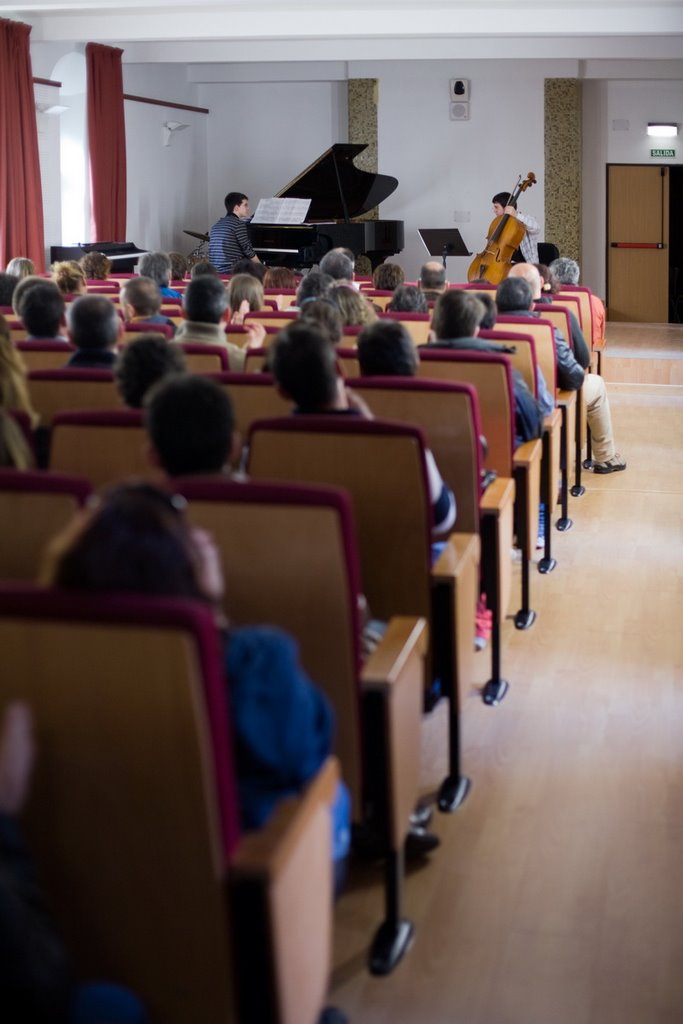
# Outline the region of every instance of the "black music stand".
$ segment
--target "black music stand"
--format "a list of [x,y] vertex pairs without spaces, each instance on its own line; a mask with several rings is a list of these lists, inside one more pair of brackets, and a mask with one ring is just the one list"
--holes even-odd
[[458,229],[447,228],[449,229],[418,229],[418,233],[429,254],[433,256],[441,256],[445,269],[447,256],[471,256],[462,238]]

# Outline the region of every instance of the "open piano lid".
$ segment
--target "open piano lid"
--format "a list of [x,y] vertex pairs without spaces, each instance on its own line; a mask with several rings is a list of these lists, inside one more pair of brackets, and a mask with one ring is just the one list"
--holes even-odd
[[367,144],[335,144],[275,195],[279,198],[311,198],[307,222],[320,221],[349,220],[371,210],[394,192],[398,185],[398,180],[391,176],[371,173],[358,169],[353,163],[353,159],[367,148]]

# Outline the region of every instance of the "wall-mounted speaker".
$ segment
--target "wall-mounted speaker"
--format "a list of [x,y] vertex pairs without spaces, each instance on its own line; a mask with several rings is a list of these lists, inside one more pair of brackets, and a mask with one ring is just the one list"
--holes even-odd
[[454,121],[462,121],[469,120],[470,117],[469,102],[461,102],[455,101],[450,103],[450,119]]

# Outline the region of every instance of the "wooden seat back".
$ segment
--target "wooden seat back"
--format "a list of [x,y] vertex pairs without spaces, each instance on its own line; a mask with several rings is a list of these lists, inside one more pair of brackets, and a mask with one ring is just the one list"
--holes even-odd
[[443,480],[456,496],[458,529],[470,533],[479,532],[479,504],[481,493],[481,429],[476,391],[464,382],[423,380],[412,378],[386,377],[360,377],[348,380],[348,386],[366,401],[374,415],[380,418],[418,426],[424,433]]
[[81,411],[57,414],[53,420],[49,465],[50,470],[65,473],[72,473],[86,477],[94,488],[133,477],[153,480],[159,478],[159,471],[152,468],[147,459],[147,441],[141,410],[121,409],[104,411]]
[[46,339],[33,341],[16,341],[15,346],[20,353],[22,360],[27,371],[59,369],[64,367],[71,355],[76,351],[74,347],[61,342]]
[[262,483],[244,483],[208,478],[178,478],[173,481],[174,488],[188,500],[189,522],[210,532],[219,548],[226,582],[225,611],[235,626],[265,622],[280,627],[298,639],[302,664],[309,676],[323,688],[334,707],[337,726],[335,748],[352,794],[355,820],[362,819],[362,756],[361,751],[359,669],[360,664],[358,598],[360,591],[358,563],[351,506],[348,496],[339,489]]
[[360,374],[360,368],[357,350],[355,347],[337,346],[336,351],[336,356],[337,366],[343,377],[358,377]]
[[254,322],[260,323],[265,327],[274,327],[280,329],[298,318],[299,312],[287,309],[274,311],[270,310],[257,311],[246,314],[245,319],[245,323]]
[[[483,339],[495,342],[503,350],[503,354],[509,359],[512,367],[519,371],[533,395],[537,396],[538,391],[536,346],[533,336],[517,330],[508,330],[508,325],[501,325],[494,330],[481,330],[479,336]],[[511,348],[515,351],[505,351]]]
[[514,445],[514,400],[510,358],[504,354],[470,351],[422,349],[417,373],[420,378],[458,381],[472,385],[477,393],[481,428],[487,443],[487,451],[484,455],[484,465],[504,477],[512,477],[512,456]]
[[86,500],[91,490],[89,482],[81,477],[41,472],[0,469],[0,520],[5,526],[0,537],[0,580],[33,582],[37,579],[43,551],[53,536],[65,527]]
[[569,347],[573,350],[573,337],[571,329],[571,322],[569,316],[569,310],[565,307],[557,304],[537,303],[533,308],[539,312],[544,320],[549,320],[555,329],[559,331]]
[[249,453],[248,474],[254,480],[283,480],[307,483],[327,483],[347,489],[352,497],[356,520],[363,585],[373,616],[387,620],[394,614],[430,615],[430,546],[431,514],[424,457],[425,437],[417,427],[332,415],[293,417],[285,419],[255,422],[248,435]]
[[202,343],[182,342],[179,345],[185,354],[185,361],[188,372],[202,375],[229,371],[228,349],[220,345],[211,345]]
[[420,346],[429,342],[429,333],[431,329],[431,314],[396,312],[387,312],[381,314],[381,319],[391,319],[401,322],[411,336],[413,341],[416,346]]
[[587,341],[593,336],[592,323],[591,289],[581,286],[572,286],[563,284],[561,290],[557,295],[552,297],[554,302],[567,298],[577,300],[579,304],[581,314],[580,321],[583,333]]
[[28,374],[28,382],[29,392],[33,406],[39,415],[42,425],[49,426],[59,414],[76,410],[102,410],[115,408],[120,405],[120,399],[112,371],[107,369],[86,369],[66,367],[61,369],[32,371]]
[[[211,612],[201,605],[172,599],[102,596],[0,588],[0,641],[7,670],[0,682],[0,709],[16,698],[29,703],[42,744],[26,821],[29,843],[59,927],[81,976],[113,978],[137,992],[153,1018],[179,1024],[191,1019],[249,1022],[256,1019],[315,1024],[323,1001],[329,972],[331,867],[329,801],[335,778],[328,765],[297,805],[279,809],[264,831],[240,841],[223,657]],[[243,982],[236,1001],[233,990],[234,974]]]
[[[247,328],[242,325],[234,324],[236,325],[228,324],[226,327],[226,337],[228,342],[236,345],[241,348],[245,347],[251,336]],[[266,324],[265,329],[266,333],[261,345],[266,348],[272,343],[281,327],[270,324]]]
[[557,386],[556,377],[556,367],[555,344],[552,324],[550,320],[527,317],[516,317],[505,315],[499,315],[496,322],[496,328],[508,332],[519,334],[531,335],[534,340],[537,362],[540,367],[550,394],[555,394]]
[[271,374],[250,372],[238,373],[227,372],[209,375],[226,390],[232,400],[236,428],[245,439],[252,423],[256,420],[287,415],[292,409],[291,400],[284,398],[278,390]]

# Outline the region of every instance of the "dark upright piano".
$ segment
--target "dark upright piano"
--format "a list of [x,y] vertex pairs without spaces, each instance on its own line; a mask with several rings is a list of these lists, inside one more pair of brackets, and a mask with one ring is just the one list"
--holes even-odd
[[354,167],[353,159],[368,147],[364,144],[335,144],[292,181],[276,194],[276,198],[296,198],[311,199],[307,222],[299,226],[250,224],[248,229],[253,248],[267,264],[295,267],[311,266],[316,263],[332,248],[347,247],[357,256],[362,254],[369,258],[373,268],[389,256],[401,252],[404,245],[404,222],[391,220],[352,221],[352,219],[372,209],[394,192],[398,184],[397,179],[391,176],[370,173]]

